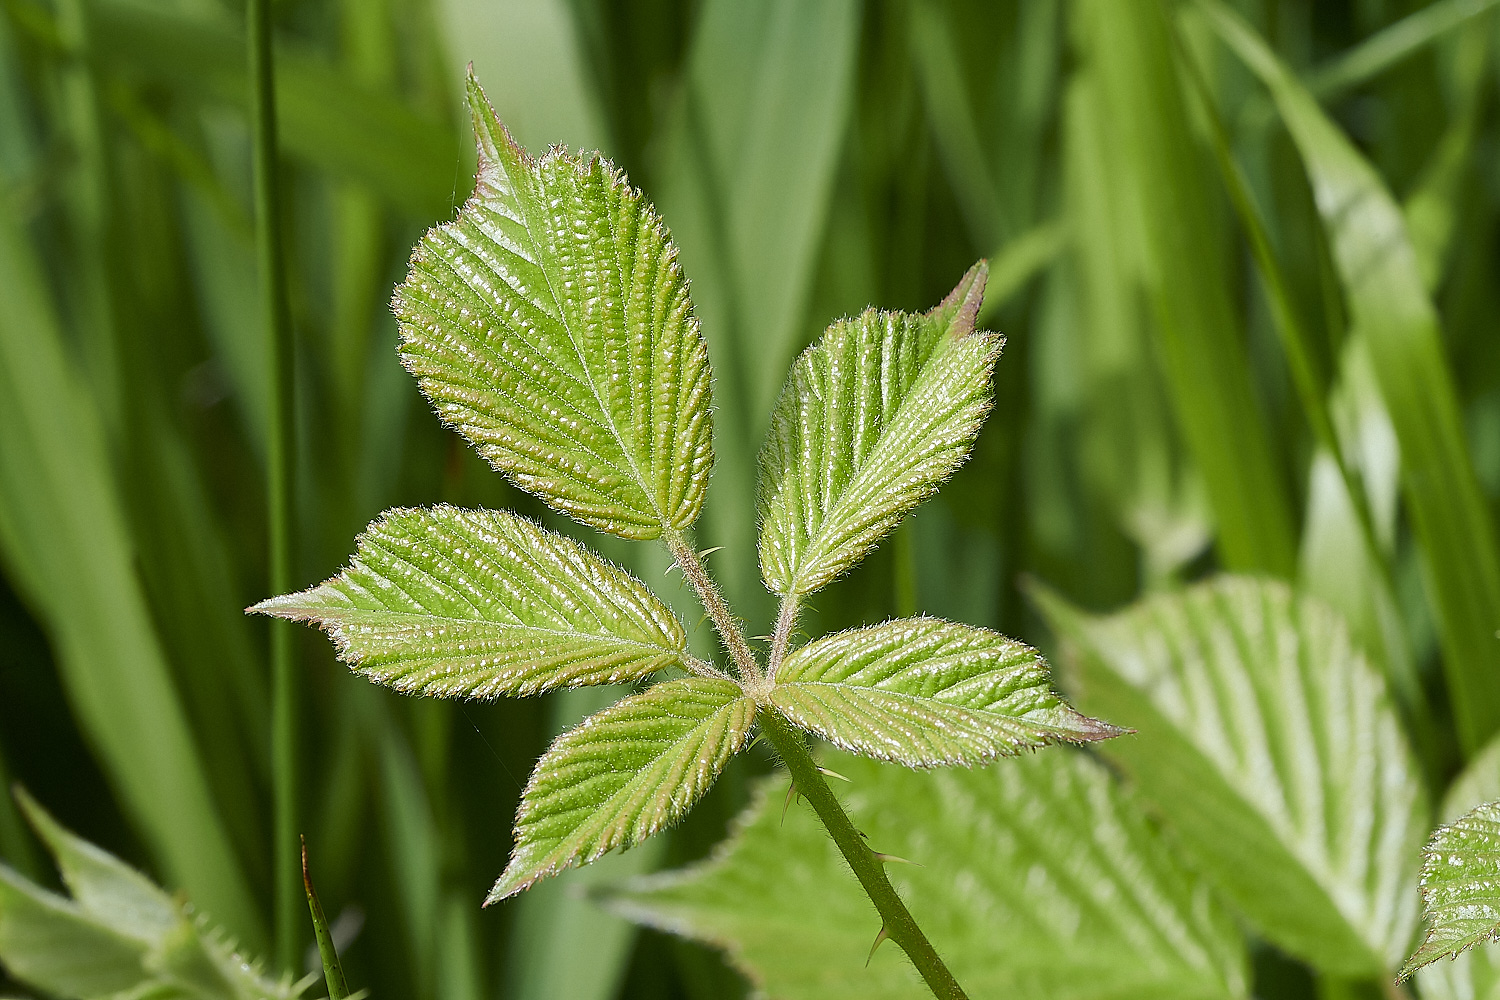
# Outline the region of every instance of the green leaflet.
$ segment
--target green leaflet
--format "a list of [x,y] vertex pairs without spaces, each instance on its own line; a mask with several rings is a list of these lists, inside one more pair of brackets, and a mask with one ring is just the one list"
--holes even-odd
[[999,336],[975,332],[973,324],[983,298],[987,267],[981,261],[939,306],[921,316],[870,310],[853,319],[835,322],[818,343],[800,355],[777,403],[761,457],[759,557],[765,585],[778,594],[806,594],[821,588],[853,565],[964,461],[991,402],[990,374],[1002,344]]
[[39,887],[0,863],[0,963],[17,979],[50,994],[91,1000],[122,997],[191,997],[198,1000],[289,1000],[302,993],[285,979],[276,982],[265,977],[217,931],[139,873],[105,851],[69,832],[22,792],[21,805],[41,840],[53,855],[73,898],[62,897]]
[[1120,734],[1120,730],[1076,713],[1051,690],[1048,666],[1036,650],[985,629],[918,617],[830,635],[793,651],[781,665],[769,698],[791,722],[855,753],[912,767],[978,764],[1055,742],[1100,740]]
[[1421,875],[1423,910],[1431,925],[1421,945],[1400,970],[1401,979],[1439,958],[1452,957],[1480,943],[1500,939],[1500,806],[1500,801],[1482,804],[1434,832],[1425,849]]
[[1270,941],[1326,971],[1351,976],[1384,976],[1401,961],[1416,921],[1415,869],[1430,810],[1415,761],[1398,721],[1383,677],[1351,643],[1346,626],[1331,610],[1272,580],[1228,576],[1179,592],[1151,598],[1109,617],[1090,617],[1039,591],[1037,601],[1062,643],[1065,673],[1083,708],[1139,729],[1135,738],[1108,743],[1103,751],[1122,764],[1204,870]]
[[1306,167],[1348,301],[1353,332],[1367,340],[1370,358],[1400,444],[1404,491],[1427,570],[1424,575],[1443,646],[1443,661],[1462,744],[1471,753],[1500,727],[1500,673],[1494,669],[1495,633],[1500,624],[1500,558],[1493,522],[1469,457],[1454,383],[1440,335],[1437,313],[1428,297],[1401,210],[1379,176],[1288,69],[1236,14],[1215,2],[1198,4],[1222,39],[1269,88]]
[[[1096,1000],[1103,997],[1244,998],[1248,991],[1243,943],[1231,919],[1100,764],[1081,753],[1061,749],[1001,762],[985,769],[913,772],[833,753],[826,763],[854,780],[844,804],[873,847],[926,865],[889,867],[903,897],[970,995],[1035,1000]],[[606,898],[611,906],[646,924],[723,947],[762,993],[787,1000],[910,1000],[929,995],[894,948],[882,948],[864,965],[880,921],[809,809],[792,808],[782,822],[784,781],[769,781],[733,836],[708,862],[676,872],[639,879]]]
[[[1479,1000],[1493,996],[1500,985],[1500,944],[1482,943],[1476,947],[1460,952],[1450,960],[1432,962],[1416,970],[1416,980],[1423,1000]],[[1450,784],[1444,796],[1439,822],[1453,823],[1477,807],[1500,798],[1500,738],[1488,744]]]
[[356,557],[342,574],[311,590],[266,600],[250,609],[290,619],[314,621],[329,632],[346,662],[367,677],[403,692],[450,697],[529,695],[555,688],[632,681],[684,661],[687,637],[675,617],[639,580],[571,540],[509,512],[435,508],[389,510],[360,537]]
[[613,848],[630,848],[680,818],[707,790],[730,757],[742,747],[754,717],[755,706],[732,681],[693,677],[661,683],[589,718],[556,740],[539,762],[522,797],[515,824],[516,846],[506,869],[489,894],[487,903],[494,903],[570,866],[594,860]]
[[480,161],[475,190],[456,220],[429,231],[413,253],[410,272],[392,301],[402,336],[401,356],[444,421],[463,433],[486,459],[522,487],[584,523],[627,538],[648,539],[690,526],[698,515],[711,462],[709,364],[674,248],[653,209],[616,168],[597,155],[579,158],[557,148],[535,161],[509,136],[471,75],[468,86]]

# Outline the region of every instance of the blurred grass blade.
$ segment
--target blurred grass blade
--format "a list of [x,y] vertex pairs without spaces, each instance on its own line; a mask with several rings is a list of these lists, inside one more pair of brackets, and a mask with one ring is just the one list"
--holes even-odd
[[1443,660],[1461,743],[1470,754],[1500,727],[1500,671],[1495,671],[1495,633],[1500,624],[1500,560],[1490,511],[1475,476],[1463,430],[1455,386],[1440,336],[1437,313],[1426,293],[1401,212],[1376,172],[1251,28],[1225,6],[1200,0],[1200,8],[1223,39],[1267,85],[1304,160],[1346,292],[1355,334],[1364,338],[1400,444],[1405,494],[1425,564],[1424,578],[1445,654]]
[[200,906],[254,947],[265,939],[251,894],[216,811],[133,566],[132,547],[106,457],[98,415],[71,373],[42,273],[8,200],[0,202],[0,287],[7,288],[5,309],[0,311],[0,451],[0,542],[13,578],[50,631],[62,679],[83,732],[87,733],[125,808],[171,882],[189,892]]
[[1040,224],[1004,244],[991,256],[985,297],[975,325],[982,328],[992,321],[1002,306],[1006,304],[1037,276],[1049,268],[1067,242],[1068,235],[1066,223],[1058,218]]
[[[1179,426],[1205,482],[1217,524],[1220,559],[1229,569],[1265,572],[1288,579],[1295,569],[1295,539],[1286,488],[1278,474],[1267,425],[1252,391],[1248,356],[1239,336],[1208,180],[1183,101],[1171,30],[1158,0],[1091,0],[1074,7],[1090,73],[1097,76],[1107,148],[1113,149],[1124,171],[1144,247],[1145,283],[1154,308],[1160,356]],[[1074,231],[1075,240],[1088,240],[1091,235],[1085,229]]]
[[707,0],[698,14],[680,96],[659,147],[658,204],[679,245],[715,373],[715,494],[701,528],[707,544],[726,546],[714,561],[729,600],[752,623],[774,612],[755,568],[755,511],[737,499],[754,495],[754,460],[772,406],[799,341],[852,100],[860,11],[854,0],[785,0],[748,4],[733,0]]
[[301,843],[302,873],[303,884],[313,926],[319,956],[322,963],[328,992],[328,1000],[348,1000],[349,990],[329,926],[309,872],[305,837]]
[[[338,174],[365,182],[396,206],[424,220],[446,215],[457,196],[459,144],[456,132],[443,123],[427,119],[394,98],[355,84],[336,68],[307,53],[278,52],[276,75],[280,137],[286,153]],[[107,66],[169,85],[189,98],[248,108],[245,42],[224,19],[187,15],[119,0],[101,0],[92,6],[93,54]]]
[[1320,100],[1327,102],[1368,81],[1412,55],[1419,49],[1496,5],[1500,0],[1438,0],[1387,26],[1313,71],[1307,79],[1307,89]]
[[928,122],[934,134],[948,177],[963,209],[964,221],[976,246],[992,247],[1012,235],[1015,225],[1004,217],[996,189],[995,176],[989,165],[962,74],[962,64],[944,6],[934,0],[918,0],[910,6],[912,59],[921,88]]

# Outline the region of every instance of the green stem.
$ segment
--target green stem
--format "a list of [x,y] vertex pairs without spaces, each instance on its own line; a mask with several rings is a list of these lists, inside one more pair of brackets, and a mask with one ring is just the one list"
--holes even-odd
[[[277,595],[292,590],[293,396],[294,362],[281,230],[274,76],[269,0],[247,0],[247,28],[259,284],[271,374],[267,470],[270,591]],[[290,622],[271,621],[270,642],[273,704],[272,708],[273,824],[275,895],[274,923],[277,959],[285,970],[299,967],[301,889],[296,816],[297,788],[297,698],[292,669],[293,649]]]
[[795,594],[783,598],[773,637],[769,669],[763,673],[737,622],[699,555],[678,531],[663,536],[669,550],[697,592],[726,649],[745,682],[746,692],[758,702],[757,721],[788,768],[797,790],[807,798],[880,915],[887,936],[901,946],[938,1000],[967,1000],[965,994],[916,923],[887,878],[882,864],[867,846],[823,778],[800,734],[767,703],[777,668],[787,650],[796,623],[799,602]]
[[889,881],[882,863],[865,843],[824,779],[799,733],[774,710],[764,707],[757,713],[757,720],[790,772],[797,791],[807,798],[882,918],[887,936],[903,949],[935,996],[943,1000],[966,1000],[966,995],[922,931]]
[[323,965],[329,1000],[347,1000],[350,994],[328,923],[308,870],[306,842],[301,840],[301,864],[302,880],[308,906],[314,928],[316,941],[321,961]]

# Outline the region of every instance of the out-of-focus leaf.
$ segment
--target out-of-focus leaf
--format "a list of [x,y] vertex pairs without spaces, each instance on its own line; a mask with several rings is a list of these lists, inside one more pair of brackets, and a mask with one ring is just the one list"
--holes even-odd
[[[1227,568],[1290,577],[1295,569],[1295,537],[1287,492],[1276,466],[1271,438],[1251,385],[1249,359],[1237,331],[1240,326],[1227,282],[1227,269],[1206,167],[1185,106],[1170,26],[1158,0],[1095,0],[1074,6],[1083,59],[1096,83],[1104,145],[1121,172],[1134,225],[1142,246],[1143,282],[1155,315],[1156,340],[1176,421],[1205,485],[1215,518],[1220,559]],[[1087,239],[1087,233],[1075,228],[1075,239]]]
[[[826,763],[854,781],[844,804],[873,847],[924,864],[889,869],[910,909],[969,995],[1054,1000],[1147,996],[1180,998],[1245,997],[1248,991],[1242,939],[1223,909],[1098,763],[1074,751],[1056,750],[979,769],[912,772],[834,753]],[[771,781],[763,789],[738,832],[705,864],[636,881],[607,897],[614,908],[646,924],[717,945],[768,995],[795,1000],[910,1000],[929,995],[895,948],[878,951],[864,967],[879,920],[822,828],[808,810],[794,809],[782,821],[784,782]]]
[[914,507],[933,492],[966,457],[991,402],[990,377],[1001,343],[997,336],[975,332],[973,324],[983,297],[986,268],[977,264],[939,306],[921,316],[868,310],[855,319],[838,321],[797,360],[772,417],[772,424],[760,457],[760,559],[765,585],[780,595],[801,595],[817,591],[857,562]]
[[707,354],[672,243],[653,209],[613,166],[599,157],[577,158],[558,149],[535,161],[510,137],[471,76],[469,94],[481,159],[475,191],[456,220],[430,231],[413,254],[411,271],[393,300],[402,331],[402,357],[445,422],[461,431],[491,463],[521,486],[584,523],[624,537],[645,539],[689,527],[697,519],[712,458]]
[[523,890],[540,879],[574,865],[592,861],[608,851],[637,844],[680,818],[707,790],[730,757],[742,747],[753,721],[756,705],[731,681],[695,677],[661,683],[592,717],[557,739],[539,762],[522,797],[515,824],[516,847],[506,869],[486,900],[492,903]]
[[1066,244],[1068,234],[1066,224],[1058,219],[1038,225],[1004,244],[990,260],[985,296],[975,325],[982,325],[990,320],[1000,307],[1021,291],[1030,281],[1049,267]]
[[1422,943],[1400,970],[1401,979],[1439,958],[1452,958],[1476,945],[1500,939],[1500,896],[1495,889],[1500,880],[1500,801],[1482,804],[1435,831],[1424,850],[1421,880],[1424,916],[1430,925]]
[[1500,727],[1500,673],[1494,669],[1495,633],[1500,627],[1500,552],[1490,511],[1477,483],[1463,431],[1454,383],[1440,337],[1437,314],[1426,293],[1400,209],[1377,174],[1286,67],[1244,21],[1226,7],[1205,0],[1199,5],[1220,36],[1267,85],[1304,160],[1349,304],[1354,335],[1363,336],[1400,445],[1404,491],[1425,563],[1425,578],[1444,649],[1443,661],[1461,742],[1471,753]]
[[207,1000],[292,1000],[302,992],[287,979],[269,980],[219,932],[122,861],[67,831],[23,792],[20,801],[37,833],[53,854],[73,898],[49,893],[0,864],[0,962],[13,976],[49,994],[85,1000],[118,1000],[125,997]]
[[215,918],[253,944],[261,932],[253,899],[217,813],[135,572],[128,533],[106,455],[98,414],[68,365],[56,317],[37,261],[8,200],[0,202],[0,285],[6,288],[6,308],[0,311],[0,469],[0,540],[12,578],[50,631],[64,685],[83,731],[89,736],[126,809],[169,876]]
[[1076,713],[1051,690],[1048,665],[1034,649],[987,630],[924,617],[836,633],[801,647],[789,654],[778,669],[770,701],[792,722],[851,752],[912,767],[980,764],[1052,743],[1093,741],[1121,734],[1117,729]]
[[409,694],[484,697],[536,694],[553,688],[637,680],[684,660],[687,636],[674,616],[640,581],[575,542],[509,512],[432,508],[388,511],[361,536],[353,562],[342,574],[311,590],[266,600],[251,609],[289,619],[313,621],[326,629],[338,645],[341,658],[365,676]]
[[1267,939],[1329,973],[1358,976],[1383,976],[1400,963],[1416,922],[1416,899],[1411,891],[1430,806],[1382,676],[1351,643],[1345,624],[1330,610],[1269,579],[1222,577],[1184,591],[1151,598],[1113,616],[1089,617],[1039,588],[1034,595],[1062,644],[1063,673],[1082,708],[1138,730],[1137,736],[1104,744],[1206,872]]

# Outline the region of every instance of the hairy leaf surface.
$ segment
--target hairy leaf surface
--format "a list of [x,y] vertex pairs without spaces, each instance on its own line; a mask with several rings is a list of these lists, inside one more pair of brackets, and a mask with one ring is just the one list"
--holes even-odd
[[909,766],[973,765],[1059,741],[1090,741],[1120,734],[1120,730],[1076,713],[1051,689],[1049,668],[1038,652],[1023,644],[984,629],[918,617],[834,634],[794,650],[780,666],[770,700],[790,721],[849,751]]
[[475,191],[455,220],[429,231],[413,253],[410,272],[393,299],[402,337],[401,356],[444,421],[464,434],[488,461],[522,487],[583,522],[627,538],[647,539],[691,525],[698,515],[712,458],[707,354],[673,245],[655,211],[614,166],[596,154],[580,158],[556,147],[537,161],[511,138],[471,76],[468,86],[479,159]]
[[[1459,953],[1450,959],[1426,964],[1416,971],[1415,977],[1422,1000],[1480,1000],[1500,994],[1500,943],[1485,942]],[[1500,799],[1500,738],[1490,742],[1465,768],[1445,791],[1439,821],[1451,824],[1476,808]],[[1403,968],[1403,974],[1409,973],[1411,968]]]
[[988,270],[981,261],[938,308],[920,315],[868,310],[856,318],[836,321],[818,343],[799,356],[773,413],[772,424],[760,456],[760,557],[763,580],[777,594],[805,594],[819,589],[860,560],[910,510],[935,491],[966,457],[991,402],[990,375],[1002,343],[999,337],[973,330]]
[[1399,965],[1414,929],[1416,867],[1430,809],[1383,677],[1352,645],[1344,622],[1323,604],[1299,597],[1281,583],[1256,578],[1222,577],[1184,591],[1148,599],[1115,615],[1092,618],[1041,592],[1038,601],[1063,644],[1062,667],[1081,707],[1139,730],[1134,738],[1104,744],[1104,751],[1121,763],[1199,863],[1266,938],[1324,970],[1349,975],[1384,976]]
[[290,619],[313,621],[329,631],[344,661],[371,679],[406,693],[455,697],[530,695],[554,688],[632,681],[683,661],[687,638],[678,620],[639,580],[573,541],[512,513],[441,506],[430,509],[397,509],[387,512],[360,537],[355,558],[343,573],[310,590],[265,601],[251,609]]
[[1421,884],[1424,913],[1430,924],[1423,943],[1401,969],[1402,979],[1437,959],[1454,956],[1481,943],[1500,939],[1500,801],[1484,803],[1434,832],[1424,851]]
[[730,757],[743,745],[754,718],[755,706],[734,682],[695,677],[661,683],[593,716],[557,739],[539,762],[523,794],[515,825],[516,845],[509,864],[488,897],[488,902],[498,901],[570,866],[590,862],[612,849],[633,846],[680,818],[707,790]]
[[[915,772],[834,753],[826,763],[854,780],[844,804],[873,849],[921,862],[925,867],[893,865],[887,869],[911,911],[970,995],[1035,1000],[1095,1000],[1133,997],[1222,998],[1247,996],[1245,957],[1240,936],[1227,914],[1099,764],[1079,752],[1060,750],[1003,761],[985,769]],[[882,948],[864,965],[880,921],[810,809],[793,807],[782,822],[785,779],[767,781],[737,832],[709,861],[683,870],[637,880],[609,899],[612,906],[647,924],[722,947],[764,994],[788,1000],[912,1000],[929,995],[896,948]]]

